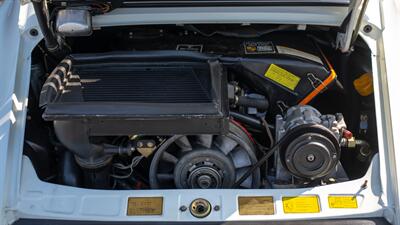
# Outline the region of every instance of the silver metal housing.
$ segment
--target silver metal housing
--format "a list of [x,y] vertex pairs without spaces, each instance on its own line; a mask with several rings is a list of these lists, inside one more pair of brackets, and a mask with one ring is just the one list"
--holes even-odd
[[58,11],[56,23],[56,31],[61,34],[65,36],[87,36],[91,35],[92,31],[92,19],[90,14],[88,10],[84,9],[63,9]]
[[323,116],[318,110],[311,106],[306,105],[304,106],[295,106],[288,109],[284,118],[279,114],[276,119],[276,134],[277,140],[281,139],[288,131],[299,125],[306,124],[320,124],[331,130],[339,141],[340,135],[340,131],[345,128],[346,128],[346,124],[343,118],[343,115],[339,114],[335,115],[328,114]]
[[[301,106],[300,105],[289,108],[284,116],[277,114],[275,127],[276,129],[276,140],[278,141],[284,136],[291,130],[298,126],[306,124],[319,124],[329,129],[336,138],[340,142],[341,135],[341,131],[347,127],[343,117],[344,116],[339,113],[335,115],[329,114],[322,115],[318,110],[311,106],[307,105]],[[276,175],[276,179],[282,181],[292,181],[292,175],[284,168],[280,159],[279,154],[275,154]],[[347,180],[347,176],[339,162],[335,169],[331,174],[334,178],[338,180],[343,179]],[[281,188],[284,186],[275,186],[275,188]]]

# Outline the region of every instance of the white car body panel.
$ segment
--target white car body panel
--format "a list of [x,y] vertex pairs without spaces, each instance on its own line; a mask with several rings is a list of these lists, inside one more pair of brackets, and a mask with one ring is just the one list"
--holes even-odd
[[[400,145],[400,133],[400,117],[391,115],[400,115],[400,102],[395,98],[400,95],[400,90],[397,86],[400,82],[400,67],[399,63],[400,43],[395,38],[399,37],[400,11],[400,2],[388,0],[380,1],[371,1],[363,23],[372,25],[374,29],[369,33],[362,34],[372,51],[372,57],[378,137],[380,153],[379,157],[375,157],[365,177],[352,181],[327,186],[304,189],[295,189],[221,190],[216,194],[215,190],[158,190],[134,191],[110,191],[81,189],[46,183],[38,179],[28,158],[22,156],[22,151],[29,84],[29,79],[32,50],[42,38],[41,34],[32,37],[28,32],[32,29],[39,29],[31,4],[20,6],[17,0],[5,0],[0,6],[0,153],[0,225],[9,224],[20,218],[37,218],[79,220],[130,221],[199,221],[186,212],[178,211],[180,204],[187,204],[194,196],[206,198],[221,206],[221,210],[200,221],[243,220],[284,220],[332,218],[384,217],[395,224],[400,225],[399,207],[400,205],[398,176],[400,168],[396,163],[400,161],[400,157],[395,147]],[[238,216],[236,199],[237,195],[263,195],[274,196],[276,214],[271,216]],[[133,196],[164,196],[164,215],[155,217],[126,217],[126,206],[127,198]],[[314,214],[283,214],[281,197],[299,194],[312,194],[319,195],[321,212]],[[328,194],[357,194],[360,206],[357,210],[335,210],[327,208],[327,198]],[[99,24],[107,25],[104,18],[94,20]],[[366,179],[369,183],[365,189],[360,189]]]
[[400,53],[400,44],[398,38],[400,35],[400,16],[400,1],[396,0],[389,1],[385,0],[381,6],[381,10],[384,12],[382,16],[383,24],[383,28],[381,42],[384,47],[384,51],[380,54],[384,54],[384,58],[381,62],[381,66],[386,69],[387,93],[388,103],[387,110],[389,120],[387,128],[388,132],[388,145],[390,153],[388,166],[391,171],[388,175],[390,175],[389,183],[391,187],[391,195],[392,200],[390,203],[390,207],[394,209],[395,217],[393,223],[396,224],[400,224],[400,196],[399,192],[400,188],[399,178],[400,172],[400,167],[398,162],[400,162],[400,116],[400,103],[398,99],[400,95],[400,90],[397,85],[400,84],[400,67],[399,63]]
[[[78,220],[123,221],[195,221],[266,220],[296,220],[307,219],[342,218],[382,217],[385,209],[380,203],[380,196],[381,192],[380,185],[373,185],[374,181],[379,184],[379,161],[378,156],[374,159],[368,172],[362,179],[330,185],[322,187],[298,189],[283,189],[221,190],[184,190],[141,190],[129,191],[85,190],[42,182],[36,176],[28,158],[24,157],[23,165],[21,196],[17,210],[17,217],[32,218],[44,218]],[[239,216],[237,208],[236,196],[273,196],[275,203],[275,214],[263,216]],[[127,197],[153,197],[156,196],[164,196],[163,216],[126,216]],[[296,196],[299,195],[318,195],[321,207],[321,213],[289,214],[284,214],[281,200],[283,196]],[[178,210],[181,205],[188,205],[196,198],[204,198],[209,200],[211,204],[221,206],[220,211],[214,211],[208,216],[202,219],[194,218],[189,211],[182,212]],[[337,194],[350,194],[357,196],[359,208],[350,210],[346,209],[329,209],[328,204],[328,195]],[[372,182],[365,189],[361,188],[365,181]]]
[[117,9],[104,15],[93,16],[93,26],[96,28],[112,26],[154,24],[159,24],[161,20],[163,24],[181,24],[185,23],[190,24],[213,23],[217,21],[220,23],[262,23],[268,20],[268,23],[285,24],[311,24],[318,25],[339,26],[348,14],[348,9],[345,7],[246,7],[242,8],[234,7],[212,7],[211,9],[207,7],[197,7],[193,8],[187,7],[171,7],[164,8],[125,8]]

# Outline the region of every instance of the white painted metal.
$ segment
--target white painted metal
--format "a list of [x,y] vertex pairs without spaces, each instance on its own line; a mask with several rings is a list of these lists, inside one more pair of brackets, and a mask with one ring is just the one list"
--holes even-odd
[[[18,25],[19,1],[4,1],[0,6],[0,224],[5,224],[8,216],[7,214],[8,200],[13,197],[9,195],[9,193],[11,187],[8,183],[10,178],[8,174],[19,168],[13,166],[14,162],[12,151],[13,149],[10,131],[11,127],[15,127],[22,122],[16,120],[15,107],[13,107],[13,97],[14,89],[16,82],[15,74],[16,74],[20,40]],[[22,121],[23,121],[23,118],[17,118]],[[14,105],[19,105],[18,103]]]
[[21,165],[22,159],[22,149],[24,134],[30,74],[31,54],[32,50],[42,38],[41,33],[37,36],[33,37],[29,35],[29,30],[33,28],[38,29],[36,17],[30,4],[20,8],[19,1],[7,0],[0,7],[0,65],[1,71],[0,76],[0,201],[0,225],[7,224],[7,221],[14,219],[14,208],[17,204],[19,194]]
[[382,198],[383,204],[388,206],[384,213],[385,218],[396,225],[400,224],[399,205],[399,180],[398,182],[399,168],[397,164],[400,158],[395,147],[399,140],[397,137],[400,135],[399,129],[400,123],[398,116],[391,115],[399,115],[400,107],[399,103],[397,99],[400,93],[396,83],[399,84],[398,75],[400,69],[397,58],[399,57],[400,49],[400,45],[397,39],[398,29],[400,21],[399,15],[400,11],[399,2],[388,0],[383,1],[370,1],[362,27],[369,24],[373,29],[370,33],[363,33],[364,40],[366,40],[372,51],[373,69],[374,76],[375,104],[381,106],[376,108],[376,114],[377,118],[382,118],[382,120],[377,120],[377,124],[379,145],[379,149],[386,149],[380,152],[381,172]]
[[358,21],[358,19],[360,15],[360,7],[362,4],[363,0],[353,0],[351,6],[352,10],[350,19],[344,33],[340,33],[340,31],[337,35],[337,47],[343,52],[348,52],[350,49],[351,40],[354,32],[354,28],[355,28]]
[[[143,190],[127,191],[91,190],[58,185],[43,182],[38,179],[28,158],[24,157],[21,181],[22,183],[19,203],[16,209],[18,217],[31,218],[42,218],[84,220],[117,221],[207,221],[252,220],[284,220],[330,218],[345,218],[382,217],[384,207],[380,203],[379,160],[376,156],[364,178],[352,181],[314,188],[294,189],[275,189],[205,190]],[[237,196],[273,196],[275,204],[275,215],[259,216],[239,216],[237,206]],[[127,197],[153,197],[160,196],[164,197],[163,216],[127,216]],[[319,195],[321,213],[301,214],[283,214],[282,196],[296,196],[299,195]],[[213,206],[218,205],[222,208],[218,211],[213,211],[207,218],[199,219],[192,216],[189,211],[182,212],[178,209],[182,205],[188,206],[195,198],[206,198]],[[344,194],[357,196],[359,209],[329,209],[328,204],[328,198],[329,194]],[[360,188],[366,181],[370,184],[366,189]]]
[[400,103],[399,99],[400,93],[400,89],[398,85],[400,84],[400,67],[399,63],[400,55],[400,44],[399,40],[400,34],[400,1],[396,0],[382,0],[380,6],[383,32],[378,42],[381,47],[380,55],[381,55],[380,65],[386,72],[387,92],[385,97],[387,101],[386,111],[388,119],[385,128],[389,131],[387,138],[391,138],[388,141],[388,167],[391,172],[386,174],[390,176],[388,184],[390,187],[390,192],[388,197],[390,198],[390,207],[394,209],[393,214],[393,223],[398,225],[400,222],[400,183],[399,179],[400,171],[400,167],[399,165],[400,159]]
[[284,24],[309,24],[335,26],[340,26],[344,19],[348,13],[348,7],[308,7],[191,7],[177,7],[149,8],[127,8],[117,9],[102,15],[93,16],[93,27],[100,27],[130,25],[157,24],[190,24],[213,23],[261,23]]

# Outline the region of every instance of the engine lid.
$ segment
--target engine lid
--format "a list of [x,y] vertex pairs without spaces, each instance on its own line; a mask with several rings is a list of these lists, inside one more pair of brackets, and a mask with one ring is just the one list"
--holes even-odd
[[[75,30],[77,24],[87,27],[93,25],[93,29],[99,29],[103,27],[114,26],[139,25],[174,24],[186,24],[225,23],[230,24],[234,23],[245,24],[263,23],[268,24],[293,24],[300,25],[299,29],[304,29],[304,25],[313,25],[334,26],[339,27],[337,35],[336,47],[344,52],[349,51],[358,34],[368,1],[368,0],[307,0],[302,1],[284,0],[280,1],[254,0],[249,1],[237,0],[218,0],[214,1],[200,0],[196,1],[190,0],[176,0],[170,1],[160,0],[156,1],[140,0],[105,0],[95,1],[65,0],[54,0],[49,2],[45,10],[51,11],[55,10],[72,8],[82,10],[82,7],[86,7],[91,13],[93,17],[89,18],[80,14],[83,19],[77,22],[76,17],[71,14],[64,18],[69,18],[74,26],[71,30]],[[84,33],[90,34],[90,31],[84,30]],[[52,15],[52,12],[47,12],[47,15]],[[68,25],[68,20],[63,22]]]

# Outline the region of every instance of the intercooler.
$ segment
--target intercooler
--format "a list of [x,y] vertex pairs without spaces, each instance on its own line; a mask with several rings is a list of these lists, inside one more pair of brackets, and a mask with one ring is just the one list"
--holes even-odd
[[139,134],[148,135],[197,134],[218,134],[223,133],[227,130],[228,122],[228,111],[226,75],[218,60],[213,60],[206,57],[199,57],[190,53],[168,52],[147,52],[135,53],[84,54],[72,55],[63,60],[47,79],[41,93],[40,105],[45,108],[43,116],[45,120],[65,123],[69,121],[83,127],[89,132],[88,136],[127,135]]

